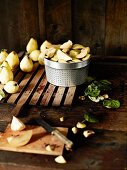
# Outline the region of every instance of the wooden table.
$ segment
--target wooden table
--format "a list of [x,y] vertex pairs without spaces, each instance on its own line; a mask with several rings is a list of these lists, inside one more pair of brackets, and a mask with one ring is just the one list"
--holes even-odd
[[[35,154],[21,153],[5,151],[0,151],[0,170],[11,170],[9,169],[18,170],[23,170],[24,168],[28,170],[64,170],[88,170],[86,169],[95,170],[122,170],[127,168],[127,161],[126,157],[127,153],[127,140],[126,136],[127,126],[127,65],[123,64],[118,64],[120,65],[110,63],[104,64],[98,62],[90,64],[90,75],[94,76],[98,79],[107,79],[113,83],[113,89],[111,93],[112,97],[121,101],[121,106],[118,110],[107,109],[103,107],[98,103],[94,103],[88,99],[84,101],[79,100],[78,96],[83,95],[86,85],[82,85],[76,88],[62,88],[51,85],[46,81],[45,76],[44,70],[39,71],[40,68],[37,68],[35,76],[31,74],[32,75],[25,75],[21,72],[15,73],[15,79],[18,80],[21,86],[26,84],[26,88],[23,88],[21,93],[13,96],[7,95],[5,99],[1,101],[0,108],[0,131],[4,131],[8,123],[11,119],[11,111],[19,101],[25,100],[26,104],[23,110],[19,116],[24,119],[33,116],[37,114],[41,114],[45,120],[53,126],[60,126],[69,128],[68,138],[74,142],[74,146],[72,151],[64,150],[63,154],[67,161],[67,164],[57,164],[54,160],[55,156],[51,156]],[[71,127],[75,126],[77,122],[83,120],[83,116],[85,112],[91,112],[96,115],[97,115],[100,121],[99,123],[91,123],[87,124],[87,129],[93,129],[96,134],[88,138],[84,138],[82,134],[82,129],[78,134],[74,135],[71,131]],[[64,122],[60,122],[59,119],[62,116],[66,117]],[[40,80],[38,81],[38,76],[40,76]],[[43,71],[43,78],[41,76]],[[34,123],[30,121],[29,124]],[[34,77],[34,80],[31,79]]]

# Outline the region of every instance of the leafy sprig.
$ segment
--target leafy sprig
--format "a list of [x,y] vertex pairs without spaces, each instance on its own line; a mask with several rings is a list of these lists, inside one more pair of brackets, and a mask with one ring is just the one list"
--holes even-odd
[[109,108],[116,109],[120,107],[120,101],[118,100],[112,99],[108,99],[110,98],[106,99],[103,97],[104,96],[100,94],[104,93],[106,90],[106,92],[110,90],[111,90],[111,86],[112,86],[111,82],[107,80],[102,80],[98,81],[94,80],[85,90],[84,94],[86,95],[84,96],[88,96],[88,98],[94,102],[98,102],[103,101],[102,103],[104,107]]

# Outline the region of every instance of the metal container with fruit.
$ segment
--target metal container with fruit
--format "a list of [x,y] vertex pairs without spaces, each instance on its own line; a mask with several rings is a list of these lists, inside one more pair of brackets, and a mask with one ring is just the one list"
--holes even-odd
[[53,45],[47,41],[44,42],[41,47],[43,53],[46,75],[48,82],[57,86],[61,86],[68,87],[73,86],[80,85],[84,83],[86,78],[88,75],[88,69],[90,61],[90,56],[89,51],[90,53],[90,48],[88,47],[84,47],[83,45],[79,44],[75,44],[73,45],[72,41],[68,40],[68,41],[61,45]]

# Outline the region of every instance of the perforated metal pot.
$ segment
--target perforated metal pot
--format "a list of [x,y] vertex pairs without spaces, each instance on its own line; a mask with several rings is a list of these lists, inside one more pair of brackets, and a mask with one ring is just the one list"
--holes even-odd
[[57,86],[61,86],[68,87],[73,86],[80,85],[84,83],[86,78],[88,75],[88,68],[90,60],[89,59],[81,62],[73,63],[61,63],[52,61],[48,59],[44,58],[45,68],[47,80],[50,83]]

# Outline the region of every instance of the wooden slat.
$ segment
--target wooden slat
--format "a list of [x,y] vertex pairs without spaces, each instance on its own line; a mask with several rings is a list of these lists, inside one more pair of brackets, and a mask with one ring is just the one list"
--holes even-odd
[[41,77],[42,75],[42,71],[40,68],[32,80],[27,87],[27,88],[23,93],[19,100],[18,99],[17,106],[19,102],[20,103],[21,101],[25,101],[23,102],[25,103],[32,93],[33,91],[36,86],[36,85]]
[[35,62],[33,72],[31,73],[26,74],[26,75],[22,81],[21,81],[19,85],[21,89],[20,90],[18,93],[12,94],[8,100],[7,99],[7,103],[15,103],[16,100],[19,96],[23,89],[24,89],[25,85],[27,85],[27,84],[31,78],[34,74],[34,72],[37,68],[39,65],[40,64],[36,63]]
[[[29,104],[34,105],[36,105],[38,102],[41,96],[42,96],[42,98],[40,104],[46,106],[48,105],[52,96],[54,92],[55,86],[51,84],[50,83],[46,91],[44,93],[45,86],[46,88],[47,82],[46,75],[44,75],[44,76],[38,85],[37,89],[36,90],[30,98],[31,90],[33,90],[37,83],[37,79],[39,82],[39,80],[44,72],[44,67],[39,68],[39,73],[38,71],[34,77],[33,76],[34,75],[36,70],[39,64],[35,63],[35,69],[32,73],[26,74],[26,75],[23,80],[19,83],[19,85],[21,89],[18,93],[10,95],[7,99],[5,98],[7,102],[8,103],[23,103],[29,98]],[[58,106],[60,105],[63,98],[64,97],[65,87],[59,87],[52,103],[52,106]],[[64,102],[64,105],[68,105],[72,103],[73,97],[75,92],[75,88],[69,88],[69,89]],[[20,71],[17,75],[16,74],[15,80],[20,81],[25,73],[24,73]],[[29,81],[32,77],[33,77],[33,78],[30,83]],[[28,85],[28,81],[29,83]],[[26,96],[26,100],[25,98]]]
[[42,73],[42,70],[40,68],[34,77],[34,79],[32,79],[32,80],[27,87],[27,88],[23,93],[19,100],[18,100],[17,104],[13,110],[12,111],[12,115],[17,116],[19,115],[17,114],[19,114],[21,110],[24,106],[29,98],[33,91],[36,86],[36,85],[41,77],[43,75],[41,74],[44,72],[44,68]]
[[25,73],[21,71],[15,76],[14,81],[17,81],[19,84],[19,82],[22,78],[24,74]]
[[56,94],[52,104],[52,106],[59,106],[61,102],[63,95],[64,95],[65,87],[59,87]]
[[74,96],[76,90],[76,86],[72,87],[69,87],[66,97],[64,103],[65,106],[70,105],[72,104]]
[[39,85],[38,86],[38,87],[34,93],[29,103],[31,105],[36,105],[41,95],[42,94],[47,83],[47,81],[46,76],[44,76]]
[[51,84],[49,84],[49,86],[44,95],[40,103],[42,105],[47,106],[48,105],[52,95],[56,86],[55,86]]

